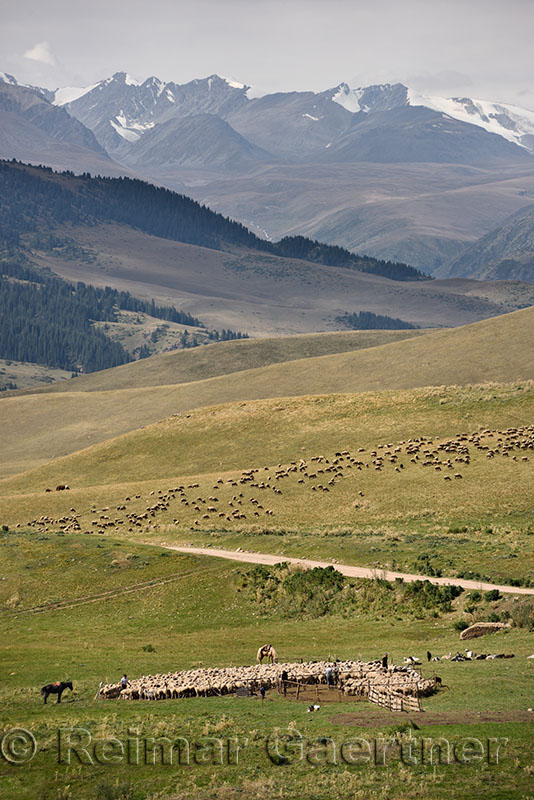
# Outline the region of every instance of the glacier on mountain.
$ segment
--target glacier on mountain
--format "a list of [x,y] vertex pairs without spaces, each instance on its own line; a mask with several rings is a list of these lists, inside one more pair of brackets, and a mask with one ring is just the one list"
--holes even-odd
[[522,137],[526,135],[534,135],[534,112],[512,105],[470,98],[445,98],[421,95],[408,88],[407,93],[408,104],[414,106],[423,106],[446,114],[454,119],[481,127],[489,132],[497,134],[511,142],[523,146]]
[[78,99],[91,91],[97,87],[98,83],[84,88],[66,87],[57,89],[54,94],[53,104],[59,106],[65,105]]
[[[379,103],[381,110],[405,106],[422,107],[444,114],[453,119],[480,127],[488,132],[496,134],[513,143],[532,150],[523,139],[534,136],[534,112],[511,104],[470,98],[447,98],[423,95],[401,84],[388,84],[365,87],[351,88],[347,83],[341,83],[331,99],[352,113],[365,112],[372,112]],[[371,98],[367,103],[363,102],[363,98]]]

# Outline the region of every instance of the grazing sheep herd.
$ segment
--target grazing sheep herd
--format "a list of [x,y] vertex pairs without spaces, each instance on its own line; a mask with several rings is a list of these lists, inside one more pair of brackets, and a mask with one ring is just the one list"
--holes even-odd
[[[452,438],[421,437],[395,443],[380,444],[370,451],[363,448],[341,450],[330,456],[318,455],[274,467],[265,466],[246,469],[237,477],[217,478],[210,492],[200,493],[198,483],[180,484],[165,490],[152,490],[145,499],[139,494],[127,496],[116,505],[113,514],[107,506],[98,509],[95,502],[89,510],[79,513],[72,507],[70,515],[65,514],[57,518],[42,515],[28,522],[29,526],[43,532],[60,529],[66,532],[102,533],[119,527],[128,532],[158,530],[158,523],[171,524],[194,531],[214,527],[230,529],[236,524],[251,524],[276,515],[270,507],[268,497],[277,496],[277,505],[284,502],[284,484],[292,486],[290,503],[294,503],[294,492],[332,493],[340,481],[352,477],[356,483],[358,474],[364,472],[381,473],[388,470],[394,474],[426,468],[447,482],[461,480],[468,469],[475,450],[489,460],[505,459],[522,464],[529,461],[529,455],[534,449],[534,425],[499,430],[487,429],[472,433],[461,433]],[[363,510],[363,491],[356,485],[351,508]]]
[[143,676],[130,682],[126,688],[121,688],[121,683],[109,684],[100,687],[99,696],[104,699],[144,700],[155,700],[228,695],[246,688],[254,693],[263,685],[267,689],[280,688],[284,672],[288,682],[312,685],[327,684],[326,669],[332,667],[336,681],[336,686],[344,695],[366,697],[371,688],[409,696],[427,696],[436,690],[436,679],[424,679],[412,666],[395,666],[383,667],[381,661],[366,662],[358,661],[317,661],[304,663],[258,664],[249,666],[216,668],[200,668],[172,673]]

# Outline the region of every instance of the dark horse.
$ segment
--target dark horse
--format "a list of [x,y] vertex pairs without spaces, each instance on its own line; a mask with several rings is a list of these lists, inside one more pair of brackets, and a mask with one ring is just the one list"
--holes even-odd
[[64,690],[68,688],[73,692],[73,687],[72,682],[68,681],[69,682],[58,682],[50,683],[46,685],[42,688],[40,693],[44,696],[44,703],[47,704],[47,699],[50,694],[57,694],[57,703],[61,703],[61,697]]

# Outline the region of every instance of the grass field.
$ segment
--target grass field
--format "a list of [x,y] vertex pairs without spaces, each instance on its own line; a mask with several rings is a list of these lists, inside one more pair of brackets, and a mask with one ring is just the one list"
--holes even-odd
[[71,378],[72,373],[68,371],[31,363],[13,361],[10,359],[0,359],[0,390],[3,392],[10,385],[15,384],[18,390],[26,390],[34,388],[42,388],[56,382],[64,382]]
[[[104,531],[113,521],[122,536],[179,543],[191,541],[306,557],[336,558],[341,562],[426,573],[433,569],[451,576],[467,570],[494,582],[534,578],[531,569],[534,524],[531,487],[533,479],[532,433],[525,429],[512,450],[488,459],[488,452],[509,439],[508,429],[532,424],[534,399],[531,382],[515,384],[284,399],[219,406],[172,418],[0,482],[0,522],[12,526],[35,520],[35,527],[44,531],[72,523],[73,507],[81,530]],[[448,440],[468,447],[468,464],[460,452],[446,453]],[[409,440],[426,437],[417,460],[409,450]],[[165,505],[153,509],[154,504],[180,484],[184,492],[174,492]],[[253,483],[243,479],[243,470],[259,469]],[[71,486],[69,492],[44,491],[61,483]],[[437,460],[426,464],[424,450],[435,451]],[[335,459],[343,450],[359,463]],[[290,469],[302,459],[307,467]],[[460,432],[472,440],[459,443]],[[321,455],[328,463],[313,461]]]
[[208,349],[188,349],[166,354],[79,377],[67,387],[67,391],[102,391],[187,383],[237,372],[291,361],[366,349],[424,334],[426,330],[377,330],[373,331],[352,331],[299,335],[273,338],[247,339],[217,343]]
[[[267,795],[291,800],[448,799],[526,800],[531,797],[534,669],[531,599],[466,592],[443,603],[428,584],[386,584],[381,569],[534,586],[534,389],[531,360],[534,314],[529,309],[457,330],[384,337],[379,333],[332,334],[258,342],[235,342],[164,355],[75,381],[76,390],[34,392],[0,399],[5,480],[0,481],[1,800],[234,800]],[[281,660],[380,657],[386,650],[395,664],[409,654],[423,659],[423,675],[437,671],[445,687],[424,701],[424,714],[394,715],[369,703],[343,699],[307,714],[307,702],[289,701],[270,691],[265,701],[227,696],[151,702],[96,701],[98,683],[199,666],[252,664],[259,644],[274,642]],[[371,567],[378,578],[352,581],[330,595],[300,579],[293,585],[283,567],[264,571],[216,558],[179,554],[164,546],[187,543],[305,557]],[[514,654],[509,660],[426,663],[426,650],[441,656],[464,648],[457,625],[491,619],[510,620],[508,630],[469,643],[477,652]],[[192,745],[187,764],[133,763],[119,754],[127,740],[167,737],[173,741],[182,736]],[[390,741],[386,763],[351,764],[342,756],[347,740]],[[90,760],[58,758],[58,728],[76,729],[88,744]],[[270,758],[267,750],[276,729],[304,736],[303,755]],[[67,692],[61,705],[43,705],[38,689],[54,680],[73,680],[76,693]],[[429,740],[453,747],[451,763],[428,761]],[[219,737],[225,749],[221,765],[209,758],[209,737]],[[36,739],[36,755],[22,766],[24,730]],[[248,740],[237,765],[231,758],[234,737]],[[467,747],[483,756],[461,764]],[[501,759],[494,758],[495,739],[501,744]],[[411,738],[416,758],[406,756]]]
[[[490,798],[527,798],[532,775],[531,726],[527,709],[531,703],[534,666],[526,657],[532,653],[532,634],[518,628],[477,641],[476,651],[515,653],[511,660],[423,665],[423,674],[438,672],[447,688],[423,702],[425,714],[396,716],[364,702],[345,701],[322,706],[316,714],[306,714],[307,704],[284,700],[271,691],[265,701],[227,697],[154,702],[95,701],[99,681],[116,680],[125,670],[131,676],[192,667],[253,663],[257,645],[267,640],[275,642],[282,660],[343,657],[371,659],[388,650],[394,663],[407,654],[424,658],[427,648],[440,655],[463,648],[453,625],[467,599],[460,595],[451,612],[412,614],[399,609],[394,618],[379,605],[349,617],[333,615],[286,618],[256,602],[241,589],[245,569],[229,563],[163,553],[160,548],[123,542],[115,538],[19,533],[0,538],[3,570],[8,564],[9,587],[1,583],[2,685],[2,730],[21,727],[31,732],[37,741],[37,755],[22,769],[0,758],[1,798],[93,799],[97,798],[249,798],[259,791],[296,799],[403,798],[472,798],[474,791]],[[204,763],[192,756],[190,765],[107,763],[57,763],[57,728],[84,728],[92,737],[91,754],[98,740],[182,736],[200,751],[210,736],[248,738],[239,765]],[[402,763],[395,744],[385,765],[334,763],[319,739],[332,738],[339,753],[342,742],[359,737],[371,742],[382,737],[405,743],[410,735],[416,739],[445,737],[453,746],[473,736],[486,745],[488,738],[506,738],[499,763]],[[267,757],[265,741],[275,728],[295,728],[308,740],[303,761],[294,758],[281,767]],[[74,680],[75,695],[65,694],[61,705],[43,705],[37,690],[45,683],[55,679]],[[35,605],[86,598],[88,602],[68,608],[28,612]],[[102,590],[115,592],[105,600],[89,600]],[[5,604],[14,588],[19,597],[17,603]]]
[[[454,330],[434,332],[391,343],[356,351],[296,360],[217,376],[187,383],[104,391],[33,394],[4,398],[0,406],[1,418],[5,433],[3,440],[3,476],[19,472],[174,414],[219,403],[256,400],[262,398],[340,392],[356,393],[427,386],[461,385],[494,381],[518,381],[532,379],[531,353],[534,342],[534,307]],[[216,344],[208,358],[216,358]]]

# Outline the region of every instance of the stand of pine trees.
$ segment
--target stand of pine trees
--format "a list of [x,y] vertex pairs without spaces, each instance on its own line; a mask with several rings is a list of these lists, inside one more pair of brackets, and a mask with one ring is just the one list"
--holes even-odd
[[390,330],[403,329],[417,329],[417,326],[397,318],[393,318],[386,315],[378,315],[368,311],[363,311],[356,313],[348,313],[336,318],[338,321],[346,327],[355,330],[382,330],[386,329]]
[[[115,321],[117,309],[143,312],[157,318],[196,327],[205,327],[201,321],[187,313],[174,308],[158,306],[153,302],[142,301],[125,292],[120,292],[109,287],[102,289],[79,283],[71,284],[52,274],[46,274],[14,259],[8,259],[0,263],[0,358],[42,364],[76,372],[90,372],[116,366],[133,360],[120,343],[114,342],[91,324],[95,321]],[[213,341],[247,337],[246,334],[229,330],[210,331],[208,338]],[[140,353],[140,357],[151,354],[147,347],[145,353]],[[187,346],[197,344],[196,339]]]

